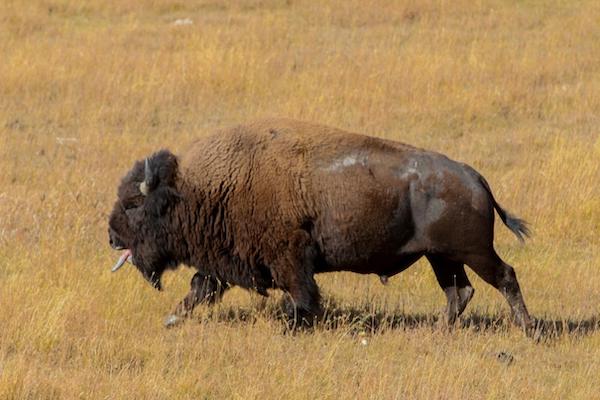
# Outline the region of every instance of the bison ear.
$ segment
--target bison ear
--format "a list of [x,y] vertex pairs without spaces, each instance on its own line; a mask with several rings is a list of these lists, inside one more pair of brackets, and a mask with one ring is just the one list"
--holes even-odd
[[145,160],[144,167],[144,179],[140,186],[140,190],[146,198],[144,202],[144,207],[150,212],[155,215],[162,215],[168,207],[180,197],[177,191],[176,186],[178,174],[178,163],[177,158],[174,154],[167,150],[161,150]]
[[164,186],[165,187],[161,186],[149,194],[146,198],[144,202],[144,209],[149,213],[155,216],[162,216],[170,206],[174,205],[181,197],[179,193],[173,188]]

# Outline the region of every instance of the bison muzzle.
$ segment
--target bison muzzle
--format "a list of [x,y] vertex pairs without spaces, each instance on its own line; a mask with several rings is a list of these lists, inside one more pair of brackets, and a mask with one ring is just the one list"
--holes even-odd
[[109,239],[112,247],[123,252],[113,271],[130,261],[155,288],[160,289],[162,272],[183,264],[196,268],[189,293],[166,320],[167,326],[180,322],[200,303],[210,304],[219,300],[229,287],[238,286],[266,295],[268,289],[281,289],[291,296],[291,313],[297,319],[311,321],[320,315],[320,294],[313,275],[321,272],[350,271],[362,274],[377,274],[383,283],[423,257],[427,258],[447,298],[446,321],[451,325],[462,312],[475,292],[464,270],[465,263],[484,280],[500,291],[509,303],[516,323],[528,331],[532,325],[513,268],[500,258],[493,247],[494,209],[508,228],[522,240],[528,232],[525,222],[507,213],[497,202],[486,180],[475,169],[439,154],[396,142],[342,131],[334,128],[290,120],[278,119],[258,122],[220,131],[196,141],[179,157],[164,149],[135,164],[118,187],[118,198],[109,219]]

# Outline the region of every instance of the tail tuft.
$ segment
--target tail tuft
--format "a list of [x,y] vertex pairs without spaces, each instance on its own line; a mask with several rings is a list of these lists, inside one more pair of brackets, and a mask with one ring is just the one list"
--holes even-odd
[[530,230],[526,221],[515,216],[509,213],[501,207],[495,199],[492,192],[490,187],[486,180],[481,175],[477,173],[479,178],[480,182],[489,194],[495,208],[504,224],[516,235],[520,242],[524,242],[526,237],[530,237]]
[[517,217],[513,216],[506,212],[505,211],[503,216],[502,213],[499,213],[501,218],[507,227],[516,235],[520,242],[524,242],[526,237],[530,237],[530,230],[526,221]]

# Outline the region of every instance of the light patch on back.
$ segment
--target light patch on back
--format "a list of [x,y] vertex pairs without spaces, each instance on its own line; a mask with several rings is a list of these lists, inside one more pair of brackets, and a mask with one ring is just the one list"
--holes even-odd
[[323,169],[329,172],[340,172],[345,169],[355,166],[360,166],[364,167],[367,166],[368,156],[364,154],[353,153],[337,159]]

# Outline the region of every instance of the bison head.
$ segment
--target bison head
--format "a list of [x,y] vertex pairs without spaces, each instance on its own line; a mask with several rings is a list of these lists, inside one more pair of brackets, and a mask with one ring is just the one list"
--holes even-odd
[[161,290],[161,276],[165,269],[177,267],[177,261],[173,253],[173,239],[170,227],[170,211],[181,198],[177,190],[178,170],[178,160],[172,153],[166,150],[161,150],[143,161],[137,161],[132,168],[123,179],[118,189],[118,198],[109,219],[109,242],[112,248],[124,251],[113,268],[114,273],[127,261],[131,262],[156,289]]

